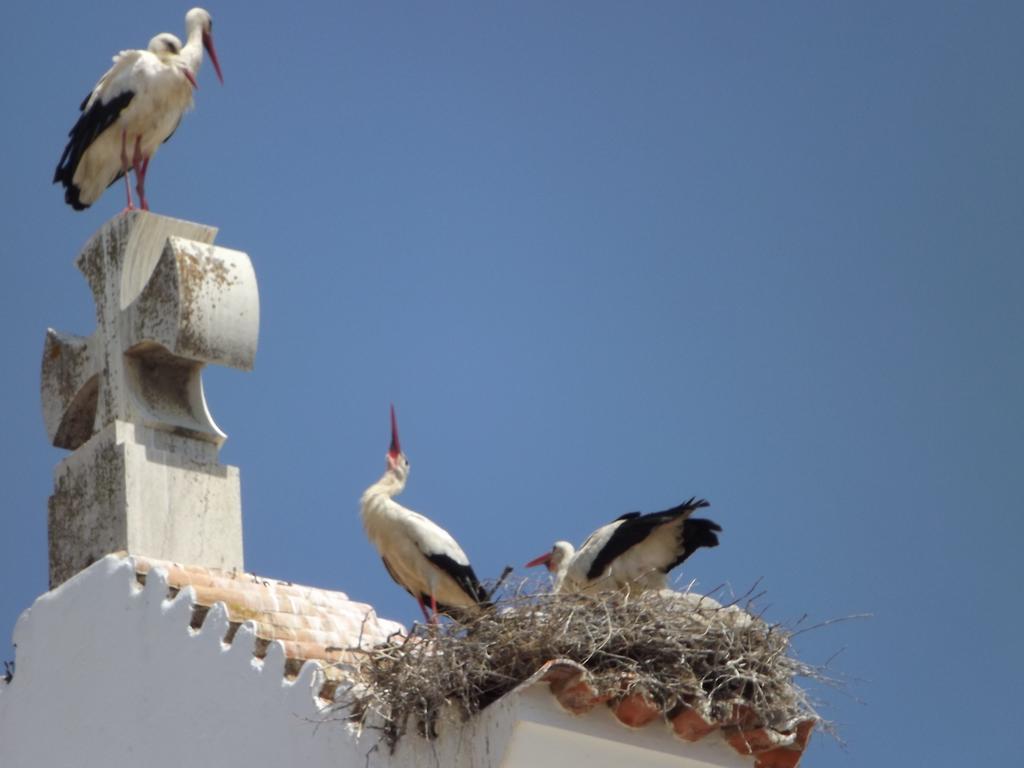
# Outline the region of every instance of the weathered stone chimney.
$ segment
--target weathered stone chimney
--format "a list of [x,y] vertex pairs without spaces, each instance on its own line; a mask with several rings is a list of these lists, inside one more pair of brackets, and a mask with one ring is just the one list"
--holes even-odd
[[258,339],[259,305],[256,277],[246,253],[212,246],[217,229],[141,211],[128,211],[111,220],[88,242],[76,262],[90,284],[96,304],[97,328],[89,338],[48,330],[43,352],[41,394],[46,429],[53,445],[74,451],[56,466],[48,519],[50,587],[54,587],[104,555],[116,551],[217,568],[244,568],[239,469],[218,463],[218,452],[226,437],[211,418],[203,393],[200,370],[210,362],[250,371]]

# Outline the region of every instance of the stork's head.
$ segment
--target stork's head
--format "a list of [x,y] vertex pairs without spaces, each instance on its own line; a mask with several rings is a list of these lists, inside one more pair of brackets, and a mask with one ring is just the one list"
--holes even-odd
[[193,88],[198,88],[196,80],[187,63],[180,55],[183,47],[180,39],[171,33],[164,32],[157,35],[151,39],[148,45],[148,51],[154,54],[164,63],[174,62]]
[[162,59],[178,55],[180,53],[182,46],[181,40],[171,33],[163,32],[153,37],[150,41],[148,46],[148,50]]
[[202,34],[202,43],[210,58],[219,80],[223,85],[223,77],[214,45],[212,33],[212,19],[209,13],[204,9],[196,7],[187,12],[185,19],[187,37],[193,37],[194,30]]
[[550,551],[528,562],[524,567],[532,567],[544,565],[550,573],[557,575],[562,568],[575,553],[573,545],[565,541],[556,541]]
[[405,482],[410,468],[409,461],[401,450],[395,410],[392,403],[390,411],[391,419],[391,441],[387,456],[388,468],[395,476],[403,486]]

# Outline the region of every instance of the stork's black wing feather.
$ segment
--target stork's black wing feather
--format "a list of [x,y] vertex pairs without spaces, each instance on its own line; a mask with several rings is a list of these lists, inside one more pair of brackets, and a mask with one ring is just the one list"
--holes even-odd
[[[597,579],[616,558],[648,537],[655,529],[680,517],[686,517],[699,508],[710,506],[707,500],[692,498],[671,509],[645,515],[638,513],[629,513],[616,519],[622,521],[593,561],[587,573],[587,580]],[[674,565],[664,569],[666,573]],[[686,558],[687,554],[675,564]]]
[[60,182],[65,188],[65,201],[76,210],[82,210],[88,207],[80,202],[78,189],[74,184],[73,179],[79,163],[82,157],[93,141],[115,122],[120,114],[128,105],[134,97],[134,91],[126,90],[106,102],[98,100],[85,110],[88,97],[82,106],[82,113],[69,133],[69,140],[58,163],[53,179],[54,183]]
[[[393,580],[410,594],[414,599],[418,599],[422,604],[427,606],[431,605],[431,596],[425,592],[418,595],[401,582],[386,559],[382,557],[382,561],[386,569]],[[457,619],[458,609],[438,602],[437,607],[438,612],[452,616]],[[454,611],[456,615],[452,615]]]
[[715,532],[721,532],[722,528],[716,523],[708,519],[698,518],[689,518],[684,521],[682,531],[683,548],[679,557],[668,566],[666,573],[685,561],[696,549],[703,547],[715,547],[719,545],[719,540]]
[[458,563],[448,555],[436,553],[432,554],[425,553],[425,557],[433,564],[449,575],[469,597],[479,604],[486,604],[486,592],[481,585],[471,565]]

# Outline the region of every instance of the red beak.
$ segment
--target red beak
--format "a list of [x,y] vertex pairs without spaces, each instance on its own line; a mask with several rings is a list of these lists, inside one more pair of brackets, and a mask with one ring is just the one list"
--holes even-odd
[[534,559],[527,563],[524,567],[533,567],[541,565],[548,565],[552,558],[552,552],[549,552]]
[[214,46],[212,34],[204,31],[203,36],[203,44],[208,54],[213,65],[219,80],[223,84],[224,81],[216,52]]
[[393,404],[392,404],[390,409],[391,421],[391,442],[389,450],[389,455],[393,458],[397,458],[401,451],[395,411]]

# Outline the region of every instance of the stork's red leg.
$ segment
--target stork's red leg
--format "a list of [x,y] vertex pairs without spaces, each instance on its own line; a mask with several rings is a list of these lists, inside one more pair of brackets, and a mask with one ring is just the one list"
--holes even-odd
[[435,595],[432,592],[431,597],[431,604],[432,614],[431,623],[436,626],[439,622],[438,617],[437,604]]
[[149,210],[148,203],[145,199],[143,190],[144,190],[145,183],[148,170],[148,166],[151,158],[147,156],[143,159],[141,167],[141,179],[139,182],[139,192],[142,202],[141,204],[144,210]]
[[122,130],[121,155],[121,167],[125,181],[127,200],[126,210],[132,210],[134,207],[132,199],[130,182],[129,177],[129,172],[131,165],[128,159],[126,149],[126,130]]
[[133,154],[132,165],[135,171],[136,179],[136,188],[140,201],[140,208],[143,210],[150,210],[146,199],[144,188],[146,168],[148,164],[148,158],[143,158],[140,145],[141,139],[141,135],[136,137]]
[[421,596],[417,596],[417,601],[422,612],[426,623],[430,623],[431,620],[423,600]]

